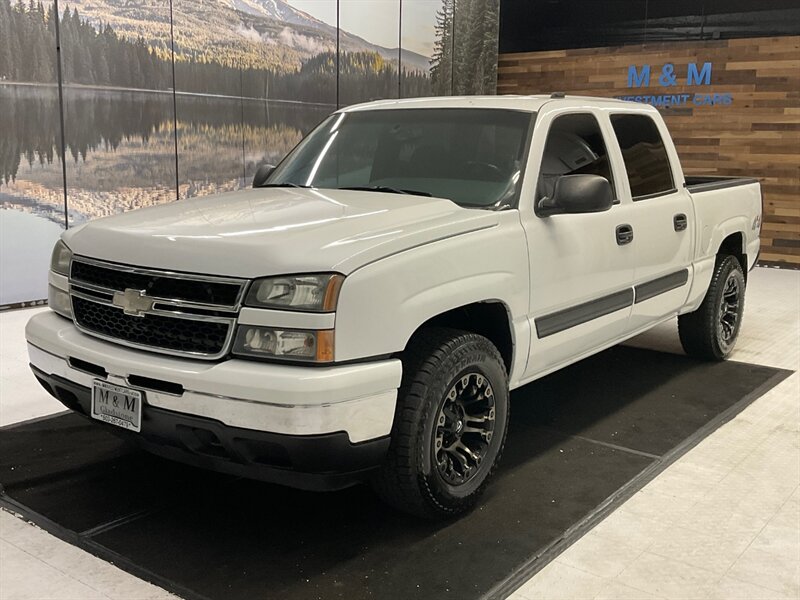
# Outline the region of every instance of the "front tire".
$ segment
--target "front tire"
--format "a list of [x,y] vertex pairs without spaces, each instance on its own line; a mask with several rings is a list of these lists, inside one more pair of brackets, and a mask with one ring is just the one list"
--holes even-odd
[[728,255],[718,257],[706,296],[698,309],[693,312],[678,316],[679,334],[682,346],[687,355],[707,360],[723,360],[729,356],[733,349],[739,333],[744,308],[745,290],[745,279],[741,265],[736,257]]
[[399,510],[430,519],[445,518],[462,514],[474,506],[494,472],[505,444],[509,413],[509,396],[506,369],[497,348],[483,336],[454,329],[429,328],[416,335],[404,354],[402,379],[388,453],[381,468],[373,479],[373,487],[382,499]]

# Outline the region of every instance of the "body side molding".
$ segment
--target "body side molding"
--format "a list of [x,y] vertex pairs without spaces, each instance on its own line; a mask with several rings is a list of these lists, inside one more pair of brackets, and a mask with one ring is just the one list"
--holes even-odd
[[535,324],[538,338],[546,337],[630,306],[683,286],[688,282],[688,269],[683,269],[674,273],[669,274],[624,290],[537,318]]
[[681,270],[635,286],[635,303],[639,303],[666,292],[682,287],[688,282],[688,269]]
[[542,338],[565,330],[630,306],[634,303],[634,288],[628,288],[623,290],[565,309],[535,319],[537,337]]

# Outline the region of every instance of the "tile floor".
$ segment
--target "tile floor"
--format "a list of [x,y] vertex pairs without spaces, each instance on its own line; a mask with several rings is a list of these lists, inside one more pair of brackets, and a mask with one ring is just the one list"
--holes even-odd
[[[796,372],[694,448],[521,587],[511,598],[517,600],[695,598],[724,599],[800,599],[800,373]],[[0,511],[0,600],[109,598],[123,600],[173,597],[162,590],[68,544],[6,512]],[[758,268],[751,274],[744,324],[733,360],[800,370],[800,272]],[[25,321],[39,308],[0,314],[0,426],[61,411],[63,407],[44,393],[28,372],[22,339]],[[681,351],[673,321],[630,341],[633,345],[675,352]]]

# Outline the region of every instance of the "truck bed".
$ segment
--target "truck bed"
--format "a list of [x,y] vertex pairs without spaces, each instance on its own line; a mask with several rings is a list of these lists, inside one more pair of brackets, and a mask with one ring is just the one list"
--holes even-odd
[[725,238],[734,233],[742,233],[742,253],[748,257],[747,269],[754,266],[760,247],[759,238],[760,222],[762,211],[762,197],[759,181],[754,178],[732,177],[686,177],[686,187],[694,201],[695,215],[698,238],[698,244],[696,248],[695,263],[713,259]]
[[744,177],[712,176],[685,176],[685,186],[691,192],[701,192],[727,188],[740,186],[758,182],[756,178]]

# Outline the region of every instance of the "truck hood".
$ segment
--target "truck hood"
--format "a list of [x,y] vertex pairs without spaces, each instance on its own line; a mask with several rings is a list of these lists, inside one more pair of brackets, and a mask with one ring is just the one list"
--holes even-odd
[[97,220],[67,231],[62,238],[75,254],[142,267],[250,278],[273,275],[321,271],[335,271],[345,274],[376,260],[423,244],[497,225],[497,215],[492,211],[465,209],[446,199],[397,194],[343,190],[260,188],[174,202]]

